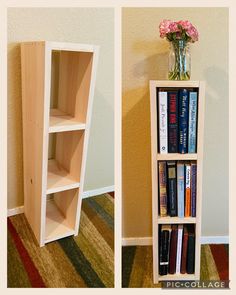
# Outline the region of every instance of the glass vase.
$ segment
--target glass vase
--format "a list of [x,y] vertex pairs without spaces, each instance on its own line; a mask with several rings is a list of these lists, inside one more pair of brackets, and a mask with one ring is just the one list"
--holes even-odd
[[188,80],[190,79],[191,69],[191,59],[190,52],[189,43],[183,40],[178,40],[170,42],[169,64],[169,68],[168,79],[171,80]]

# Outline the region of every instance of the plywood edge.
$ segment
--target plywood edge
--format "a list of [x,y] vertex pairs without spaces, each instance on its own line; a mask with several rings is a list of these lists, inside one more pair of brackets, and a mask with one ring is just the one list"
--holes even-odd
[[150,80],[150,83],[151,87],[194,87],[198,88],[200,85],[200,81],[180,81],[162,80]]
[[61,50],[70,51],[93,52],[97,51],[97,49],[98,45],[85,44],[81,43],[60,42],[51,41],[46,41],[47,46],[52,50]]
[[85,167],[87,159],[88,144],[89,140],[91,122],[92,110],[94,98],[95,86],[97,70],[99,52],[99,48],[97,45],[94,49],[94,51],[92,65],[91,79],[89,93],[87,112],[86,121],[86,125],[84,137],[83,150],[80,179],[80,187],[78,199],[77,210],[77,214],[75,226],[75,235],[77,235],[79,230],[79,226],[81,209],[83,195],[84,189]]

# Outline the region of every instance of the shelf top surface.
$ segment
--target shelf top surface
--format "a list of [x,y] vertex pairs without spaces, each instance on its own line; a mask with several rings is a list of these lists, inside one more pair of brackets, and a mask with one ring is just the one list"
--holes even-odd
[[47,49],[52,50],[56,50],[73,51],[90,52],[94,52],[98,50],[100,46],[96,45],[88,44],[76,43],[64,42],[46,41],[30,41],[28,42],[22,42],[21,44],[25,45],[29,45],[33,46],[33,45],[37,46],[38,45],[45,45]]
[[163,80],[150,80],[150,86],[155,87],[196,87],[198,88],[203,81],[190,81],[192,80],[186,81],[181,81]]

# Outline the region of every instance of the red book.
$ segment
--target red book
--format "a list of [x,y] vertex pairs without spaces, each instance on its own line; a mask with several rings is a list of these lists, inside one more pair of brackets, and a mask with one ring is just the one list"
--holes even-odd
[[168,92],[168,153],[177,153],[178,151],[178,91],[170,91],[172,92]]
[[188,240],[188,233],[187,226],[184,226],[183,242],[182,249],[181,265],[181,269],[180,270],[181,274],[185,274],[186,273],[187,257]]
[[178,229],[177,225],[172,225],[171,235],[170,246],[169,263],[169,268],[168,270],[169,274],[174,274],[176,270],[176,263],[177,245]]

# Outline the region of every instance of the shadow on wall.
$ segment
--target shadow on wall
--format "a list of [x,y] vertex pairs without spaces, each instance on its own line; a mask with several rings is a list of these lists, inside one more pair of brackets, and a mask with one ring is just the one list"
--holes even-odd
[[[148,57],[144,59],[140,62],[135,64],[133,67],[133,77],[138,79],[140,78],[146,78],[147,84],[151,80],[163,80],[167,79],[168,69],[168,57],[169,51],[168,42],[164,41],[159,41],[145,42],[141,41],[135,43],[133,49],[134,53],[138,53],[143,54]],[[153,55],[153,48],[156,48],[156,54]],[[150,49],[150,55],[149,52],[149,47]]]
[[[8,100],[7,104],[8,118],[8,139],[7,137],[8,145],[8,208],[15,207],[15,199],[17,199],[17,203],[23,205],[23,162],[22,160],[23,156],[22,141],[23,143],[22,132],[22,112],[21,89],[21,75],[20,52],[20,47],[19,43],[10,43],[8,52]],[[12,187],[12,177],[16,178],[14,181],[15,185]],[[14,204],[11,204],[11,200],[13,200]]]
[[[123,219],[123,237],[132,237],[134,232],[137,237],[152,236],[152,223],[151,218],[152,214],[151,179],[151,152],[150,123],[149,80],[161,80],[166,79],[168,67],[168,42],[145,42],[141,41],[134,44],[133,51],[137,54],[144,54],[148,57],[133,66],[132,73],[133,77],[141,81],[141,85],[145,79],[145,86],[141,88],[133,89],[129,91],[124,91],[122,96],[123,104],[122,133],[122,165],[123,193]],[[152,53],[155,46],[157,53],[154,55],[148,54],[149,48]],[[147,218],[146,222],[140,222],[143,218]],[[128,212],[125,208],[129,208]],[[136,205],[138,202],[139,206]]]
[[[150,149],[151,145],[150,140],[149,95],[146,89],[140,88],[123,93],[123,99],[127,100],[125,104],[125,111],[123,108],[122,131],[122,136],[123,140],[122,145],[123,154],[122,161],[123,197],[123,237],[128,237],[132,236],[132,232],[136,231],[136,235],[142,237],[148,232],[151,234],[151,219],[147,222],[139,224],[140,217],[144,218],[151,215],[151,158]],[[129,207],[129,212],[124,209]],[[136,206],[137,203],[141,205]]]

